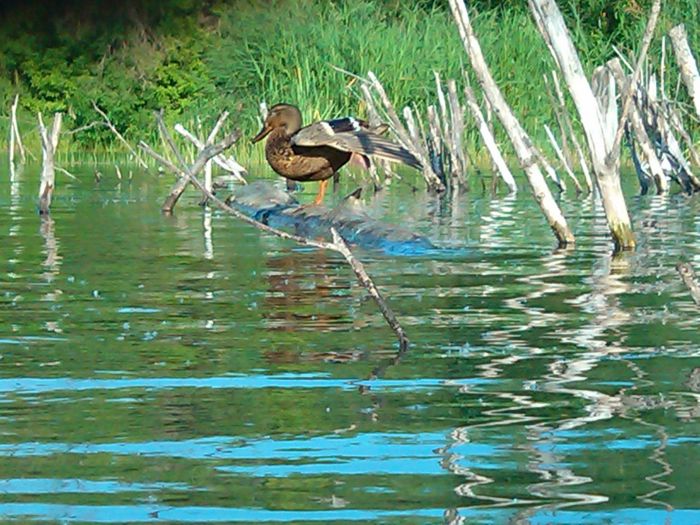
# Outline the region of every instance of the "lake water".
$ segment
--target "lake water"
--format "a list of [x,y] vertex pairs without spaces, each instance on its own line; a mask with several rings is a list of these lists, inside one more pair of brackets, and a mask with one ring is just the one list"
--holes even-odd
[[[11,185],[5,161],[0,170],[0,520],[115,523],[135,522],[540,523],[700,524],[700,313],[673,269],[678,260],[700,263],[700,200],[679,195],[637,197],[631,179],[628,201],[640,247],[613,259],[602,210],[591,200],[564,195],[562,205],[579,242],[574,249],[560,251],[524,183],[518,197],[491,197],[478,191],[443,203],[399,185],[364,200],[370,214],[424,233],[444,250],[432,256],[392,256],[365,250],[356,251],[400,318],[412,343],[408,353],[398,356],[395,338],[340,256],[275,239],[216,211],[202,211],[192,189],[170,217],[158,211],[171,179],[134,170],[134,181],[119,183],[108,165],[98,185],[91,166],[71,166],[79,182],[61,175],[50,220],[36,215],[37,167],[30,167]],[[331,201],[355,187],[347,181]]]

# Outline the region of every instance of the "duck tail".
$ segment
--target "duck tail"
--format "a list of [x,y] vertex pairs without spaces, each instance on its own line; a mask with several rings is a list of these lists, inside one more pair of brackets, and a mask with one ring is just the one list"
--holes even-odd
[[381,158],[393,162],[400,162],[418,170],[422,170],[422,164],[410,151],[398,144],[388,139],[373,133],[365,133],[360,142],[366,142],[363,146],[363,153]]

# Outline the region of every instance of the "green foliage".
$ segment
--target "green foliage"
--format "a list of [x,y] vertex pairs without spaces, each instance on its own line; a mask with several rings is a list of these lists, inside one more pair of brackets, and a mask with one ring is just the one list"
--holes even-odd
[[[414,103],[420,108],[435,101],[434,71],[446,78],[461,78],[466,57],[444,1],[400,2],[396,0],[302,0],[203,2],[179,0],[137,2],[133,0],[111,7],[69,1],[58,15],[39,1],[0,10],[0,111],[5,112],[15,91],[20,92],[25,122],[36,112],[65,111],[67,126],[81,127],[99,119],[92,106],[93,101],[106,111],[117,128],[132,140],[155,137],[153,111],[164,108],[168,119],[193,123],[200,114],[211,117],[224,109],[238,110],[236,122],[248,134],[256,132],[258,102],[297,102],[307,119],[364,112],[357,96],[355,80],[331,66],[364,76],[371,69],[381,78],[398,107]],[[470,2],[474,26],[494,76],[527,128],[537,132],[551,117],[551,108],[540,78],[554,66],[524,2],[484,0]],[[560,2],[587,71],[614,56],[613,44],[628,54],[637,50],[652,0],[591,0],[587,2],[564,0]],[[658,35],[682,20],[687,26],[692,46],[700,42],[700,8],[696,0],[681,0],[664,4]],[[78,143],[92,147],[106,146],[115,139],[105,127],[92,127],[74,136]],[[674,62],[668,55],[667,84],[675,83]],[[650,56],[659,56],[661,43],[656,38]]]

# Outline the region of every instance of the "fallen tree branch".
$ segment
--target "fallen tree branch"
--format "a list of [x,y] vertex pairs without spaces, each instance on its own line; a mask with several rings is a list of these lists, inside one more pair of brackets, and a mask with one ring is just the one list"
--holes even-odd
[[695,304],[700,306],[700,286],[697,281],[695,273],[692,267],[689,263],[677,263],[676,268],[681,278],[688,289]]
[[291,240],[303,245],[339,252],[347,260],[361,285],[365,288],[377,304],[385,319],[398,338],[400,351],[405,351],[409,345],[409,340],[395,315],[370,277],[366,272],[363,265],[354,256],[344,240],[335,229],[331,227],[332,242],[319,241],[288,233],[260,222],[231,207],[212,193],[195,176],[213,156],[218,155],[233,144],[239,136],[238,132],[234,132],[216,145],[208,144],[202,150],[190,168],[179,167],[155,151],[145,142],[139,143],[140,148],[149,155],[198,189],[208,201],[223,211],[262,231],[272,234],[283,239]]

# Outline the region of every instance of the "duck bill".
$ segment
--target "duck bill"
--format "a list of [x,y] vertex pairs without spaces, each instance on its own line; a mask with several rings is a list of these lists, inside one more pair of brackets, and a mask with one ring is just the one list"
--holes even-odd
[[258,134],[250,140],[253,144],[259,141],[265,137],[271,132],[272,128],[268,125],[264,125],[264,126]]

